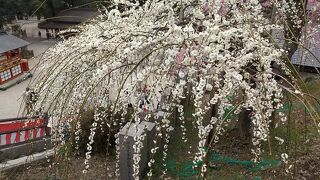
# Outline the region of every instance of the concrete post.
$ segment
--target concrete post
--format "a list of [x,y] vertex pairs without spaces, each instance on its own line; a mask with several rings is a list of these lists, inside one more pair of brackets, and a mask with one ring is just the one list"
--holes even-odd
[[138,137],[142,135],[146,135],[142,142],[143,146],[140,150],[141,159],[139,163],[139,176],[142,177],[144,176],[147,169],[147,164],[151,158],[151,154],[152,142],[155,136],[155,123],[143,121],[135,127],[133,123],[127,123],[120,131],[119,136],[120,158],[119,156],[120,180],[134,180],[133,173],[134,173],[133,169],[134,159],[133,161],[134,154],[134,150],[133,146],[136,142],[133,137]]

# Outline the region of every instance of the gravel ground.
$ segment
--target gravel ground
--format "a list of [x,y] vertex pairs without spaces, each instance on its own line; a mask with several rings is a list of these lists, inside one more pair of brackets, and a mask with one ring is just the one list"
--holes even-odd
[[59,180],[71,180],[75,179],[98,180],[109,180],[116,179],[115,174],[115,160],[108,160],[104,157],[97,156],[93,156],[89,162],[89,168],[87,174],[83,174],[84,167],[84,163],[85,159],[83,157],[75,158],[70,158],[69,160],[47,159],[42,160],[21,166],[4,172],[0,172],[0,179],[7,180],[45,180],[43,179],[52,180],[54,179]]

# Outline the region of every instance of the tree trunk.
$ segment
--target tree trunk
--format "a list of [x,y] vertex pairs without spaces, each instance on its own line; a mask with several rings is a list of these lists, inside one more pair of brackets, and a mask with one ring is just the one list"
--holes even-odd
[[[215,104],[211,106],[210,113],[210,118],[209,122],[210,124],[211,117],[216,117],[217,115],[218,110],[218,106]],[[209,147],[211,141],[213,137],[213,128],[209,133],[208,137],[207,138],[206,147]]]
[[239,132],[240,138],[244,140],[250,138],[250,133],[251,125],[250,127],[251,122],[250,115],[252,112],[252,110],[243,109],[239,114],[239,121],[238,119],[239,127]]

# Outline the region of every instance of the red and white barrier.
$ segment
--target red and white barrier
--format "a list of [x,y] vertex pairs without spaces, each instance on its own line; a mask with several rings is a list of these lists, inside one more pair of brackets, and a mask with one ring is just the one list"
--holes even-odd
[[13,145],[13,144],[25,142],[30,140],[43,137],[47,135],[47,128],[46,119],[41,117],[36,117],[38,118],[27,119],[29,118],[18,118],[17,120],[13,119],[3,120],[0,121],[0,146],[9,145]]
[[36,128],[34,129],[17,132],[14,132],[6,134],[1,134],[0,137],[0,146],[3,145],[11,145],[17,143],[23,142],[37,138],[44,137],[45,135],[45,127],[40,127],[42,128]]

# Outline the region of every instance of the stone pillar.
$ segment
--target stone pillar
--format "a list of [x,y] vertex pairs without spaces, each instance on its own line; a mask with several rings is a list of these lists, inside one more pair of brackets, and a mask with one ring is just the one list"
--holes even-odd
[[143,120],[140,124],[143,128],[144,126],[147,131],[147,136],[145,137],[147,142],[147,147],[146,145],[147,153],[147,162],[144,163],[144,165],[146,165],[145,169],[146,167],[147,169],[147,164],[151,158],[151,150],[153,146],[153,140],[155,140],[156,132],[155,123],[144,121]]
[[146,135],[142,142],[143,146],[140,150],[141,159],[139,163],[139,176],[142,177],[145,175],[147,168],[147,164],[151,158],[151,154],[152,142],[155,136],[155,123],[143,121],[136,126],[132,123],[127,123],[120,131],[119,136],[120,158],[119,156],[120,180],[134,180],[133,173],[134,173],[133,166],[134,162],[133,158],[135,153],[133,147],[136,142],[133,137],[138,137],[142,135]]

